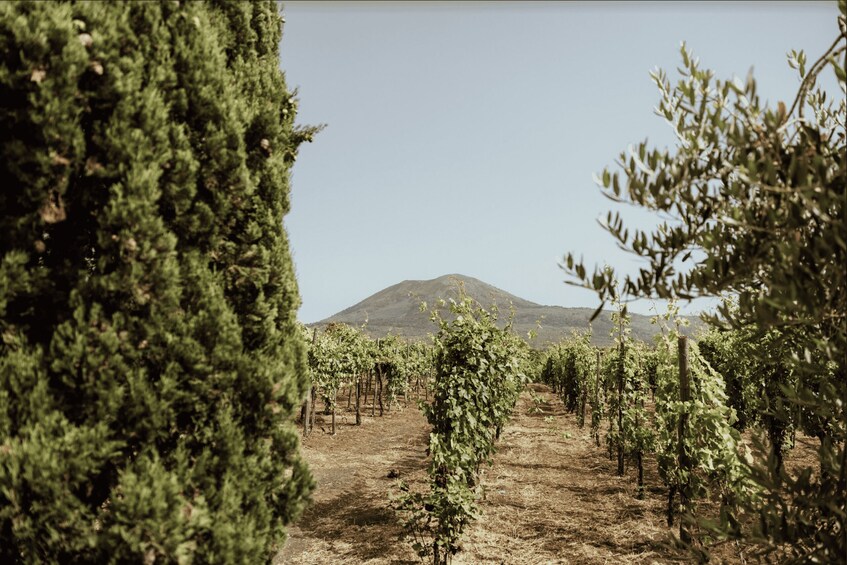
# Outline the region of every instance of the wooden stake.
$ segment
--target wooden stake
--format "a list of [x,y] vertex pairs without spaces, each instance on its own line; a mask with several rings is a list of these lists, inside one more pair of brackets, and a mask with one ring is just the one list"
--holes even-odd
[[380,418],[384,415],[383,392],[383,380],[382,363],[377,366],[377,392],[380,414]]
[[[596,350],[596,376],[593,393],[594,399],[594,406],[599,405],[599,393],[601,378],[601,353],[599,349]],[[598,429],[595,433],[595,442],[597,447],[600,447],[599,432],[599,422],[598,424]],[[593,407],[592,409],[592,423],[594,418]]]
[[361,412],[360,408],[361,404],[361,373],[357,378],[355,383],[356,391],[355,414],[356,412],[356,425],[361,425]]
[[317,396],[317,392],[315,387],[313,386],[311,390],[311,410],[310,415],[309,434],[313,431],[315,423],[316,406]]
[[338,389],[336,389],[332,400],[331,409],[331,423],[332,435],[336,435],[336,407],[337,403]]
[[[678,342],[680,398],[681,403],[687,403],[691,401],[688,356],[688,342],[686,336],[679,336]],[[678,463],[680,468],[687,477],[691,471],[691,463],[685,445],[685,438],[687,434],[688,420],[688,405],[684,404],[679,418],[678,435]],[[679,488],[681,508],[686,513],[689,509],[689,485],[687,480]],[[679,532],[681,541],[687,544],[691,542],[691,536],[681,518]]]
[[[312,404],[313,390],[314,388],[312,382],[307,392],[302,412],[303,416],[303,432],[304,436],[308,435],[311,429],[310,425],[312,414]],[[312,344],[316,343],[317,332],[317,328],[314,328],[313,335]]]
[[625,346],[623,332],[623,322],[621,318],[620,327],[620,337],[618,373],[617,391],[618,395],[618,434],[617,457],[617,473],[620,477],[624,475],[624,451],[625,443],[623,425],[623,398],[625,371]]

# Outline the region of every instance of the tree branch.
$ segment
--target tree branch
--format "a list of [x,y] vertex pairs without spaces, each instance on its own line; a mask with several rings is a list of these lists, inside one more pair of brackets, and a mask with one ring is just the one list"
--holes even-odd
[[808,90],[821,70],[828,57],[839,53],[846,48],[836,49],[843,39],[847,38],[847,34],[841,32],[833,43],[826,51],[812,66],[808,74],[804,77],[797,95],[790,109],[785,115],[784,120],[787,121],[799,104],[799,116],[802,117],[802,104],[799,102],[804,101]]

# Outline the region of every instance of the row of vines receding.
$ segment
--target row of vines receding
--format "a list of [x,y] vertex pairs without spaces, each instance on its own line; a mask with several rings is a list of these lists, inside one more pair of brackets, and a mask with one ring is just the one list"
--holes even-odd
[[[630,338],[628,314],[620,304],[612,316],[614,346],[599,349],[591,344],[591,333],[578,333],[546,350],[539,377],[559,398],[567,411],[575,414],[578,427],[590,427],[590,436],[599,449],[604,437],[609,459],[617,461],[617,473],[624,476],[627,466],[635,467],[635,497],[644,497],[644,467],[646,458],[654,459],[667,495],[666,518],[669,527],[678,522],[680,544],[700,559],[708,559],[711,548],[731,541],[750,556],[775,555],[789,561],[798,549],[795,545],[774,546],[760,542],[768,537],[767,522],[759,519],[761,513],[773,511],[774,494],[764,482],[772,473],[796,487],[810,490],[822,482],[837,481],[838,461],[823,462],[819,469],[786,470],[784,460],[795,444],[798,432],[817,439],[823,453],[840,440],[835,417],[827,418],[784,400],[789,391],[816,385],[802,380],[807,373],[790,370],[797,353],[772,337],[772,332],[708,329],[689,339],[680,331],[687,321],[677,316],[678,309],[672,302],[666,314],[654,318],[658,333],[652,346]],[[807,516],[810,533],[817,523],[838,519],[836,499],[830,504],[831,512]],[[767,348],[771,355],[766,358],[750,354],[751,348]],[[822,370],[835,371],[831,363]]]

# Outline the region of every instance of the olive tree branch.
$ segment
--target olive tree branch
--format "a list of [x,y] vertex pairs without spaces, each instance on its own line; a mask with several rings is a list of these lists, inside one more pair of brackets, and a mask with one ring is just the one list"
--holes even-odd
[[804,101],[809,89],[818,75],[824,67],[830,55],[834,56],[845,50],[845,47],[836,49],[841,41],[847,37],[847,33],[841,32],[837,37],[833,43],[826,51],[812,66],[808,74],[804,77],[802,81],[796,97],[784,118],[787,122],[788,117],[791,116],[799,104],[798,114],[802,119],[803,111],[801,101]]

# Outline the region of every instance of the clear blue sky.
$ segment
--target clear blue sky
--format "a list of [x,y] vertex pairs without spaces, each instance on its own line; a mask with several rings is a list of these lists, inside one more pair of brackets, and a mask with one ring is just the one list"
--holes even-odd
[[[628,272],[639,264],[618,249],[596,220],[610,208],[591,178],[630,145],[646,138],[661,148],[674,143],[670,127],[652,112],[660,96],[648,73],[659,66],[675,79],[683,39],[705,67],[715,70],[718,78],[744,77],[752,65],[763,101],[793,100],[799,81],[784,59],[789,49],[805,49],[811,64],[837,36],[837,4],[832,2],[671,3],[601,2],[333,3],[286,2],[281,64],[290,87],[299,88],[299,124],[328,124],[312,144],[303,145],[292,176],[292,212],[285,218],[303,303],[298,316],[306,323],[323,319],[390,285],[409,279],[429,279],[453,272],[473,276],[526,299],[545,304],[595,307],[598,301],[592,292],[566,285],[558,264],[567,250],[583,254],[590,263],[607,263]],[[652,217],[628,207],[624,217],[643,227],[651,225]],[[649,304],[635,304],[632,310],[647,313]]]

